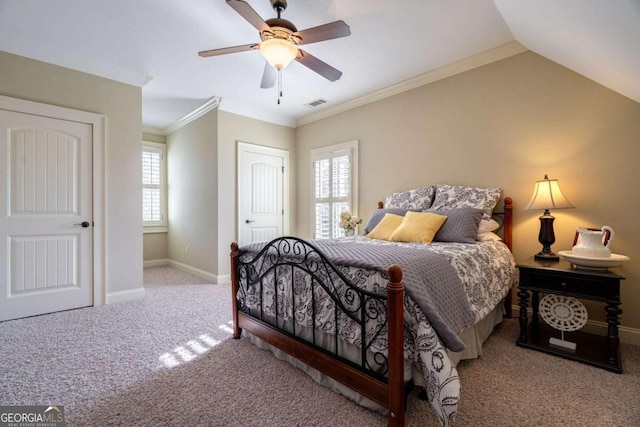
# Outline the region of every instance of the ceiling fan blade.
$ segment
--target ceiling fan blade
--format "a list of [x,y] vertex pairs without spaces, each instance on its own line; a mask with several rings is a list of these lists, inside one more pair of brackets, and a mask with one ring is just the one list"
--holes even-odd
[[316,72],[332,82],[337,81],[342,76],[342,72],[336,69],[324,62],[313,56],[307,52],[301,49],[298,49],[299,53],[296,60],[310,69]]
[[277,76],[277,70],[273,67],[267,62],[265,60],[265,66],[260,87],[264,89],[273,87],[275,84]]
[[293,35],[300,38],[300,45],[313,43],[326,40],[349,36],[351,34],[350,27],[342,20],[303,30],[293,33]]
[[230,6],[261,33],[265,31],[271,31],[271,28],[266,23],[248,3],[244,1],[240,0],[226,0],[227,4]]
[[198,53],[199,56],[204,57],[216,56],[221,55],[246,51],[258,49],[260,44],[256,43],[249,44],[231,47],[217,49],[202,51]]

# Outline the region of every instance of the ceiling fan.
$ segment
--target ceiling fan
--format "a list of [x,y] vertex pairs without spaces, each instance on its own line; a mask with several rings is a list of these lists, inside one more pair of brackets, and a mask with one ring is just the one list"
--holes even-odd
[[281,18],[281,14],[287,7],[287,0],[269,0],[278,17],[264,21],[246,1],[238,0],[225,0],[228,4],[246,20],[258,30],[262,43],[254,43],[225,48],[202,51],[197,54],[202,57],[207,57],[259,49],[266,61],[260,88],[269,88],[273,87],[278,76],[279,89],[278,104],[282,95],[281,86],[281,71],[294,59],[332,82],[340,79],[342,72],[301,49],[297,46],[348,36],[351,34],[349,26],[341,20],[300,31],[289,21]]

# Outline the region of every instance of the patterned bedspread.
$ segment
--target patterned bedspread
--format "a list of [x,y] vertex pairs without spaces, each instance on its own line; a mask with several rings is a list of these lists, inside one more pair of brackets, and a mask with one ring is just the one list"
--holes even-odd
[[[456,273],[463,288],[470,316],[456,333],[484,318],[504,297],[512,286],[516,285],[517,279],[514,259],[506,246],[500,242],[478,242],[473,244],[457,243],[434,243],[430,245],[391,242],[369,239],[361,235],[332,241],[323,246],[344,245],[345,250],[365,243],[368,249],[372,245],[380,245],[400,247],[401,251],[428,251],[447,261]],[[425,312],[406,291],[404,301],[405,341],[404,346],[405,360],[413,364],[423,374],[428,398],[443,425],[447,425],[455,416],[460,394],[460,383],[457,372],[449,358],[442,340]],[[376,268],[341,264],[341,259],[338,255],[334,261],[344,275],[356,286],[374,292],[383,293],[387,282],[386,272]],[[314,325],[328,334],[334,334],[332,323],[325,321],[333,316],[333,308],[327,303],[313,320],[305,306],[306,302],[300,299],[295,302],[295,312],[281,304],[278,311],[282,319],[289,321],[295,318],[297,323],[304,326]],[[359,337],[348,318],[341,317],[339,338],[359,346]],[[266,313],[274,313],[277,306],[274,296],[267,293],[261,304]],[[250,308],[258,308],[259,302],[250,286],[244,301]],[[387,340],[382,337],[374,341],[371,349],[386,353]],[[245,247],[241,258],[245,261],[255,255],[256,247]],[[292,280],[284,273],[283,281]],[[446,311],[448,307],[438,307],[439,311]],[[304,292],[295,292],[298,296]]]

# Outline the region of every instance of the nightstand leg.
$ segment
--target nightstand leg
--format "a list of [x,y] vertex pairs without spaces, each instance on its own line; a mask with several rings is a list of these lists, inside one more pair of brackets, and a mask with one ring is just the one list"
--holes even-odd
[[613,365],[618,365],[618,349],[619,343],[618,326],[620,325],[619,316],[623,312],[619,307],[620,303],[614,302],[607,302],[605,309],[608,326],[608,332],[607,336],[608,346],[608,362]]
[[527,314],[529,294],[527,290],[520,289],[518,293],[520,310],[519,315],[520,334],[517,342],[526,342],[527,338],[527,325],[528,321],[527,318]]
[[532,326],[533,330],[537,332],[539,329],[539,292],[537,291],[532,291],[532,304],[531,302],[532,310]]

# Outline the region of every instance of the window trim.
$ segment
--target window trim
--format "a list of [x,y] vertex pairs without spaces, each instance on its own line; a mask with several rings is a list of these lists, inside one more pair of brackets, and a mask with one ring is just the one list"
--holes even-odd
[[[168,221],[167,178],[167,144],[148,141],[142,141],[141,154],[145,151],[160,152],[162,156],[161,169],[161,180],[160,185],[161,203],[162,223],[145,224],[144,220],[142,221],[143,227],[143,233],[161,233],[168,232]],[[141,183],[141,190],[144,189],[142,182]],[[142,193],[141,195],[141,203],[142,201]]]
[[331,157],[335,153],[349,150],[351,155],[351,166],[350,171],[351,177],[351,190],[349,199],[349,203],[352,214],[357,217],[358,213],[358,150],[359,140],[353,140],[345,142],[317,148],[310,151],[310,216],[311,220],[310,229],[311,236],[315,239],[316,215],[315,181],[314,162],[320,159],[326,159]]

